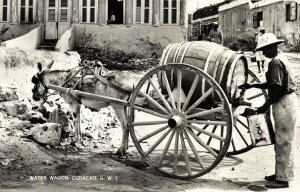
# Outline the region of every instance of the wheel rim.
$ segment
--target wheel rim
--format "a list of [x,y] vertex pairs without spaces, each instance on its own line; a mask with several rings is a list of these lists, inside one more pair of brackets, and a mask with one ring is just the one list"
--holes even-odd
[[[246,117],[239,115],[238,115],[234,122],[232,133],[232,138],[228,151],[226,155],[236,155],[247,152],[247,151],[251,150],[254,146],[251,141],[250,133],[249,128],[248,121]],[[252,105],[252,107],[259,107],[263,104],[264,104],[267,99],[267,94],[265,90],[257,89],[250,89],[245,92],[245,96],[244,96]],[[248,83],[262,83],[259,79],[252,71],[248,70]],[[270,113],[269,112],[265,115],[268,124],[271,123]]]
[[[208,75],[201,70],[193,66],[185,64],[168,64],[156,68],[147,73],[140,81],[133,92],[130,100],[129,117],[129,126],[132,139],[137,149],[143,158],[156,170],[170,177],[185,179],[194,178],[206,174],[216,166],[222,159],[226,153],[230,143],[233,120],[229,103],[224,93],[219,85]],[[175,78],[175,83],[178,91],[182,88],[183,74],[188,74],[195,75],[195,81],[191,84],[189,93],[184,93],[177,91],[178,94],[171,94],[174,89],[169,81]],[[200,97],[196,102],[189,100],[198,84],[203,81],[209,82],[210,87],[205,94]],[[203,109],[199,112],[194,112],[201,104],[207,98],[213,94],[219,101],[218,106],[208,109]],[[213,133],[207,129],[203,129],[202,125],[209,127],[215,125],[222,125],[222,135]],[[215,139],[221,147],[221,150],[217,152],[213,150],[207,142],[211,138]],[[166,93],[162,93],[160,85],[157,83],[160,75],[166,88]],[[145,105],[138,105],[137,99],[141,97],[149,103]],[[143,91],[149,82],[153,92],[145,93]],[[212,119],[211,116],[215,118],[216,114],[221,114],[223,120]],[[208,138],[205,140],[196,135],[200,133]],[[134,114],[142,113],[143,119]],[[154,92],[153,98],[150,96]]]

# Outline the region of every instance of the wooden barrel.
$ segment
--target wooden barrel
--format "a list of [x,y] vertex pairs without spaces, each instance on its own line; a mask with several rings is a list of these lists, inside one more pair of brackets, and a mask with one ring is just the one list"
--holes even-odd
[[[237,87],[247,81],[248,69],[248,64],[247,60],[245,56],[229,49],[221,45],[212,42],[202,41],[195,41],[191,42],[185,42],[169,44],[164,50],[160,61],[160,65],[164,65],[168,63],[183,63],[190,64],[197,67],[201,69],[208,74],[219,83],[222,88],[227,96],[230,102],[234,101],[239,95],[240,91]],[[183,77],[182,86],[183,90],[187,95],[195,76],[190,75],[187,71],[183,71]],[[201,80],[198,85],[192,98],[192,101],[194,101],[207,91],[210,87],[206,82]],[[210,98],[210,105],[214,98]],[[164,90],[163,82],[161,85]],[[167,77],[170,78],[170,72]]]

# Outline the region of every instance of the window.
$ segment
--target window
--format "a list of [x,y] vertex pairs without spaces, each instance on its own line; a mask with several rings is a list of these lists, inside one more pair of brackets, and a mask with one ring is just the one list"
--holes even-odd
[[97,9],[97,0],[81,0],[81,6],[82,10],[81,15],[81,22],[84,23],[96,23]]
[[291,2],[293,3],[286,4],[286,21],[292,21],[297,19],[297,3],[295,2]]
[[163,24],[177,24],[179,23],[180,9],[180,0],[162,0],[163,4],[163,8],[162,12],[163,18]]
[[19,13],[19,19],[21,23],[33,23],[34,21],[34,16],[35,18],[34,12],[34,8],[35,4],[34,0],[19,0],[20,9],[19,11],[20,15]]
[[56,21],[56,0],[49,0],[48,9],[48,21]]
[[135,3],[136,3],[135,14],[134,19],[135,17],[135,22],[133,23],[144,24],[151,24],[152,22],[152,0],[136,0]]
[[263,12],[256,12],[255,14],[254,12],[253,19],[253,28],[257,28],[261,26],[263,26]]
[[60,9],[60,21],[68,21],[68,0],[61,0]]
[[8,2],[9,4],[8,0],[1,0],[0,3],[0,22],[7,22],[9,18],[9,6]]

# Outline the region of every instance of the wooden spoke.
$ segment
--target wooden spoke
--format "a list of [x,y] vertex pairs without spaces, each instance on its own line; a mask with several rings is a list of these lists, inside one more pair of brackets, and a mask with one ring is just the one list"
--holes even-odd
[[197,74],[190,89],[187,97],[182,108],[182,111],[184,111],[189,103],[192,96],[195,91],[196,88],[199,81],[200,76],[198,75],[200,74]]
[[[206,124],[202,129],[205,130],[207,129],[209,125]],[[198,132],[197,135],[198,136],[202,133],[200,132]]]
[[[212,139],[212,137],[210,136],[207,142],[207,146],[208,144],[209,146]],[[217,126],[215,125],[212,131],[212,133],[215,133]]]
[[144,93],[148,94],[150,89],[150,82],[148,82],[147,85],[146,92]]
[[264,96],[264,93],[262,92],[260,93],[259,93],[250,97],[246,98],[247,100],[251,100],[257,98],[261,96]]
[[172,93],[169,82],[168,81],[167,76],[165,71],[162,71],[162,76],[167,90],[169,98],[171,102],[171,104],[174,110],[175,108],[176,110],[176,107],[173,95],[172,94]]
[[234,127],[237,131],[240,136],[246,145],[246,146],[250,146],[249,145],[243,136],[240,131],[237,127],[238,126],[234,126]]
[[134,126],[149,125],[156,125],[168,123],[168,120],[164,120],[162,121],[152,121],[138,122],[132,122],[132,124],[130,125]]
[[206,115],[207,115],[218,112],[224,111],[224,107],[217,107],[219,108],[208,109],[210,110],[203,111],[187,116],[188,119],[192,118],[199,117]]
[[[221,138],[223,138],[224,130],[224,126],[221,126]],[[220,141],[220,151],[223,147],[223,143],[224,142]]]
[[169,104],[164,97],[161,92],[154,83],[150,77],[149,81],[152,86],[158,95],[165,106],[168,110],[170,113],[172,110],[172,109]]
[[182,83],[182,70],[178,69],[177,74],[177,83],[178,95],[177,108],[180,112],[181,110],[181,104],[182,98],[180,97],[182,97],[181,93]]
[[202,133],[214,138],[224,142],[225,140],[225,138],[223,137],[221,137],[215,134],[204,130],[200,128],[196,127],[192,125],[189,125],[187,126],[197,131],[202,132]]
[[183,135],[184,134],[180,133],[181,142],[182,146],[182,151],[183,149],[185,161],[188,173],[188,175],[192,175],[191,167],[190,166],[189,157],[188,155],[186,146],[184,140]]
[[171,72],[170,79],[171,83],[170,81],[171,85],[170,85],[173,89],[174,87],[174,70],[172,67]]
[[171,129],[170,129],[160,137],[153,145],[145,154],[145,156],[147,156],[160,144],[171,131]]
[[200,125],[204,124],[209,126],[210,125],[225,125],[226,127],[227,123],[226,121],[215,121],[205,120],[207,121],[203,120],[189,120],[186,122],[191,123],[202,124]]
[[168,115],[169,115],[169,112],[164,108],[157,102],[153,99],[147,94],[143,93],[140,89],[139,93],[144,97],[151,103],[157,107],[159,109]]
[[204,164],[197,151],[191,140],[185,130],[184,133],[185,137],[189,144],[189,145],[191,148],[199,164],[203,169],[204,167],[205,169]]
[[173,174],[175,174],[176,176],[177,172],[178,156],[178,152],[179,148],[178,149],[179,145],[179,134],[180,133],[176,132],[175,139],[174,155],[174,159],[173,164],[174,162],[173,167]]
[[211,88],[197,100],[185,113],[186,114],[188,114],[194,109],[208,97],[214,90],[215,89]]
[[170,118],[168,116],[154,111],[144,108],[138,106],[134,106],[134,109],[147,113],[152,115],[166,119]]
[[138,143],[140,143],[149,138],[159,133],[168,128],[170,127],[167,125],[165,126],[164,126],[158,129],[153,132],[146,135],[138,140]]
[[237,121],[245,128],[249,131],[249,127],[243,122],[238,118],[237,117]]
[[157,167],[160,167],[167,152],[170,146],[172,140],[175,133],[175,131],[172,131],[172,132],[164,149],[163,152],[160,157],[159,161],[157,163]]
[[253,82],[257,81],[257,79],[252,77],[254,79],[251,79],[250,83],[255,83]]
[[232,138],[231,142],[233,149],[233,151],[236,151],[236,146],[235,148],[234,140]]
[[208,151],[216,158],[217,158],[218,154],[206,144],[198,137],[191,131],[187,129],[187,131],[196,141]]

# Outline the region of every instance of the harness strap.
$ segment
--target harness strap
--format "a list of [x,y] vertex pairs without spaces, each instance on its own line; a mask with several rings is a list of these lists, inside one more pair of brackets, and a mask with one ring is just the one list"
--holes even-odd
[[118,91],[126,94],[130,94],[133,92],[125,90],[115,85],[109,81],[105,78],[98,74],[94,68],[93,71],[92,69],[94,75],[97,79],[101,81],[105,84]]

